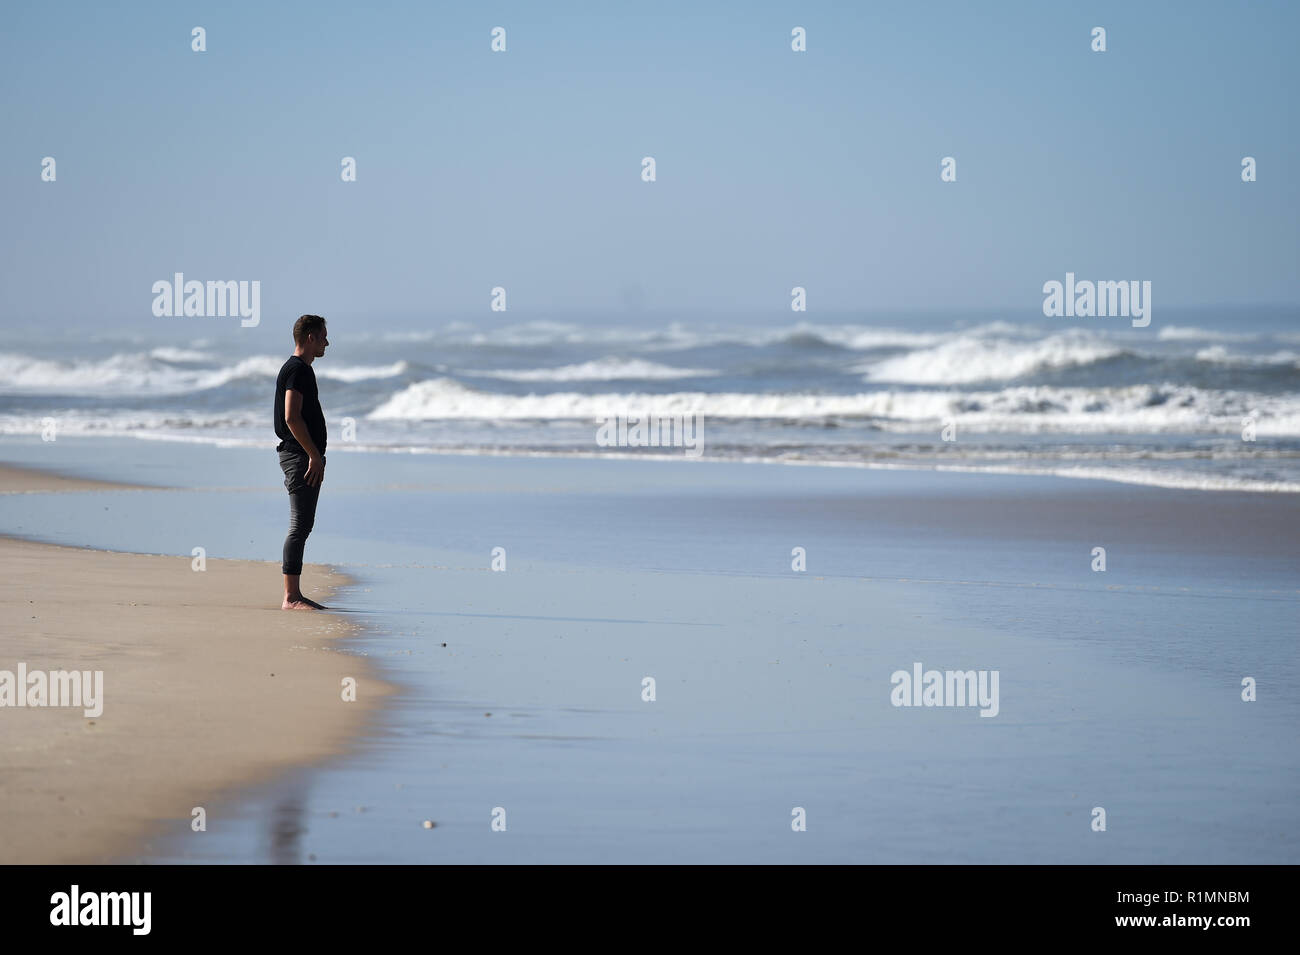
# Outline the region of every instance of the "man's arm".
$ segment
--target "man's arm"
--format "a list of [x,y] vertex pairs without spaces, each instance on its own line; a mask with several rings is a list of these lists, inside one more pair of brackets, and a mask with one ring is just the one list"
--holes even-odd
[[285,416],[286,424],[294,437],[307,453],[309,457],[309,466],[303,478],[309,486],[317,486],[323,478],[324,462],[310,435],[302,415],[302,394],[289,388],[285,392]]

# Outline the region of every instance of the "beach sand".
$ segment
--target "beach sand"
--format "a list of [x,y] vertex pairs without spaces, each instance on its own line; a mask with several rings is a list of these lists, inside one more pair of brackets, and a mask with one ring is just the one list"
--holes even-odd
[[[103,713],[88,719],[81,708],[17,707],[0,709],[0,863],[94,863],[112,861],[138,846],[161,820],[191,819],[194,807],[205,807],[209,831],[220,826],[220,808],[235,787],[256,783],[286,769],[316,763],[344,751],[350,739],[372,719],[377,702],[393,688],[377,679],[365,658],[338,651],[338,642],[358,629],[335,615],[278,610],[279,568],[269,562],[210,559],[199,573],[188,558],[101,552],[0,538],[0,670],[98,670],[103,671]],[[0,486],[6,492],[122,488],[2,467]],[[325,599],[349,578],[314,565],[308,568],[314,594]],[[341,684],[345,676],[357,679],[356,702],[343,702]]]
[[[157,642],[167,652],[246,660],[284,645],[268,630],[230,658],[203,608],[237,604],[251,629],[271,620],[305,628],[366,619],[365,656],[404,688],[366,730],[335,726],[349,754],[301,773],[305,733],[328,733],[342,667],[359,659],[277,651],[280,657],[327,656],[322,718],[288,705],[282,762],[259,751],[283,690],[281,662],[210,679],[259,693],[264,718],[229,727],[227,759],[178,768],[175,779],[212,773],[162,805],[131,802],[135,828],[111,819],[85,832],[120,831],[123,860],[148,863],[773,863],[1294,863],[1300,764],[1292,741],[1300,702],[1300,659],[1295,652],[1300,515],[1293,495],[1187,491],[1045,477],[717,463],[488,456],[339,453],[308,552],[357,580],[337,601],[353,613],[298,619],[265,608],[267,563],[249,563],[258,580],[221,597],[216,569],[275,554],[286,515],[278,467],[267,449],[91,440],[0,442],[0,456],[32,468],[171,489],[0,495],[0,531],[64,546],[50,562],[115,558],[76,547],[187,555],[196,544],[219,556],[196,589],[188,557],[148,558],[176,575],[176,591],[151,589],[148,605],[188,600],[208,640]],[[894,706],[892,675],[924,667],[1000,673],[998,716],[983,719],[971,706]],[[110,661],[127,639],[90,630],[99,619],[128,620],[142,612],[119,593],[111,610],[67,628],[84,638],[67,660],[4,650],[0,668]],[[48,802],[85,777],[83,815],[119,774],[111,760],[78,770],[43,756],[28,762]],[[197,688],[147,705],[189,742]],[[206,835],[191,833],[188,810],[262,773],[211,814]],[[40,846],[70,827],[58,813],[16,824],[3,804],[4,825],[39,833]],[[78,714],[43,710],[74,739],[99,732]],[[124,678],[104,665],[109,715]],[[808,830],[791,831],[792,807],[807,810]],[[10,576],[22,588],[31,571],[19,557]],[[1090,828],[1094,807],[1109,813],[1105,833]],[[1243,678],[1259,682],[1258,702],[1243,699]],[[508,811],[508,830],[490,828],[497,807]],[[645,677],[657,680],[657,698],[643,697]],[[796,547],[807,556],[806,572],[791,565]]]

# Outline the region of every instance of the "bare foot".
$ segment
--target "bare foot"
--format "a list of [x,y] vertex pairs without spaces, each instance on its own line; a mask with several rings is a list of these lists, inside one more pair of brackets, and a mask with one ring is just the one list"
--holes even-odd
[[322,605],[311,600],[300,594],[295,595],[285,595],[282,605],[282,610],[320,610],[329,609]]

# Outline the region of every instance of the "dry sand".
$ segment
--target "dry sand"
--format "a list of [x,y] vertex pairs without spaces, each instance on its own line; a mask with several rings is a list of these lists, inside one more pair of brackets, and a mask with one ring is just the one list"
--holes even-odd
[[[190,820],[195,806],[208,810],[208,829],[219,823],[219,808],[234,789],[336,755],[372,723],[378,702],[391,691],[362,656],[338,651],[338,641],[360,629],[337,615],[279,610],[280,568],[275,563],[209,559],[203,572],[194,571],[190,558],[111,553],[0,538],[0,670],[97,670],[103,671],[103,714],[88,719],[80,708],[0,706],[0,863],[109,862],[127,855],[165,819]],[[116,486],[0,467],[0,492],[103,489]],[[319,599],[348,579],[312,564],[304,574]],[[345,676],[357,680],[356,703],[341,699]]]

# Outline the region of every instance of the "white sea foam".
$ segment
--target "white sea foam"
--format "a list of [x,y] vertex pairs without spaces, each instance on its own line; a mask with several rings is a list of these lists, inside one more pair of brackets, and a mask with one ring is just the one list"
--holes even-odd
[[174,363],[187,363],[204,362],[209,360],[209,355],[204,352],[167,346],[154,348],[149,354],[152,358],[162,361]]
[[716,376],[719,372],[708,369],[679,368],[639,359],[622,359],[612,356],[582,363],[553,368],[514,370],[465,370],[458,373],[469,376],[524,382],[559,382],[637,380],[667,380]]
[[[1242,445],[1233,433],[1211,444],[1164,450],[1133,446],[1079,446],[969,444],[937,446],[936,432],[927,424],[929,452],[924,442],[902,446],[870,445],[848,458],[834,445],[824,457],[811,445],[800,451],[720,446],[716,453],[721,460],[778,464],[1043,475],[1205,490],[1300,492],[1293,467],[1294,451]],[[98,415],[73,410],[48,413],[57,420],[59,436],[113,436],[270,449],[274,444],[265,412],[206,414],[191,412],[116,411]],[[331,446],[331,452],[346,451],[618,457],[618,452],[590,452],[590,439],[574,446],[571,437],[549,448],[538,448],[528,436],[536,427],[524,421],[496,420],[475,423],[469,432],[450,419],[427,431],[413,431],[403,422],[376,422],[366,427],[368,442]],[[0,435],[37,435],[44,429],[44,414],[0,414]],[[1196,469],[1197,461],[1207,466],[1220,461],[1236,464],[1227,472],[1211,473]],[[519,430],[524,446],[498,443],[502,431]],[[897,420],[889,430],[918,432],[917,423]],[[979,431],[970,419],[958,418],[967,435]],[[872,449],[885,450],[894,460],[881,460]],[[590,438],[588,423],[572,422]],[[1292,415],[1292,428],[1300,427],[1300,415]],[[552,434],[554,423],[536,434]],[[1256,473],[1239,473],[1243,465]]]
[[[313,367],[318,377],[352,383],[365,380],[397,377],[409,371],[411,367],[407,361],[402,360],[385,365],[373,366],[334,366],[323,360],[319,363],[313,363]],[[277,359],[276,375],[284,359]]]
[[80,360],[62,361],[33,358],[23,354],[0,353],[0,392],[11,394],[45,393],[62,394],[76,394],[159,393],[184,390],[191,385],[198,373],[192,370],[178,369],[152,358],[146,353],[125,353],[98,360]]
[[1230,352],[1222,345],[1215,345],[1197,350],[1194,357],[1201,362],[1231,365],[1284,365],[1291,364],[1300,367],[1300,356],[1295,352],[1285,350],[1264,355],[1252,355]]
[[743,418],[784,418],[866,413],[861,396],[835,396],[685,392],[665,394],[619,393],[589,394],[567,392],[518,396],[475,390],[446,377],[414,383],[385,402],[368,415],[374,420],[397,419],[419,420],[469,418],[580,419],[622,414],[633,408],[664,415],[705,413],[719,416]]
[[744,343],[754,345],[767,345],[776,343],[795,344],[824,344],[854,350],[927,347],[940,343],[948,336],[941,333],[911,331],[903,329],[855,325],[831,325],[803,322],[792,326],[749,335]]
[[996,391],[882,391],[845,395],[677,392],[669,394],[629,393],[584,394],[569,392],[517,396],[474,390],[445,377],[412,384],[383,403],[367,416],[375,420],[527,419],[557,420],[594,418],[622,414],[700,414],[715,418],[794,420],[864,417],[883,430],[902,432],[931,427],[951,417],[964,429],[992,433],[1240,433],[1243,416],[1258,411],[1257,435],[1266,436],[1300,435],[1300,397],[1206,390],[1169,384],[1100,388],[1011,387]]
[[1158,340],[1165,341],[1198,341],[1244,342],[1256,340],[1258,336],[1252,333],[1202,329],[1197,327],[1177,326],[1169,325],[1161,328],[1157,335]]
[[[216,388],[233,381],[245,378],[275,378],[287,359],[283,356],[263,355],[244,359],[232,366],[202,373],[195,378],[193,387],[199,390]],[[396,377],[408,371],[410,366],[405,360],[379,366],[352,366],[332,364],[322,358],[312,364],[313,370],[318,378],[354,383],[358,381]]]
[[[953,463],[937,457],[916,456],[904,461],[861,460],[818,457],[800,453],[783,455],[725,454],[701,459],[703,463],[718,462],[796,466],[860,468],[870,470],[925,470],[1100,480],[1175,489],[1286,493],[1300,493],[1300,482],[1180,469],[1124,466],[1080,466],[1063,461],[1052,464],[1050,453],[1033,452],[1039,463],[1013,464],[981,463],[975,460]],[[173,419],[156,416],[96,418],[63,414],[59,419],[60,433],[65,435],[130,437],[147,440],[208,444],[223,447],[273,447],[275,439],[261,436],[250,418],[214,416]],[[331,447],[331,454],[347,451],[412,454],[456,454],[482,456],[563,457],[681,461],[681,454],[631,453],[557,447],[551,449],[468,446],[415,445],[399,441],[395,443],[364,443]],[[0,435],[31,435],[41,433],[40,419],[0,414]]]
[[1021,342],[971,335],[964,335],[931,348],[918,350],[861,366],[857,369],[870,381],[917,384],[956,384],[1015,379],[1038,371],[1089,364],[1115,357],[1123,353],[1121,349],[1086,333],[1067,332],[1050,336],[1039,341]]
[[[175,367],[208,359],[201,353],[158,347],[150,352],[116,354],[103,359],[50,360],[12,353],[0,353],[0,394],[38,394],[96,396],[139,395],[169,395],[214,389],[243,378],[275,378],[286,357],[266,355],[246,358],[231,366],[216,368]],[[410,369],[404,360],[381,366],[335,366],[323,361],[313,366],[318,377],[350,382],[399,376]]]
[[[0,435],[33,435],[43,433],[45,418],[51,418],[56,422],[57,434],[89,436],[100,435],[153,434],[171,436],[188,432],[270,430],[270,413],[260,414],[245,412],[221,413],[205,413],[187,410],[173,412],[113,410],[97,413],[75,410],[57,410],[28,414],[0,413]],[[275,438],[264,438],[261,442],[275,444]]]

